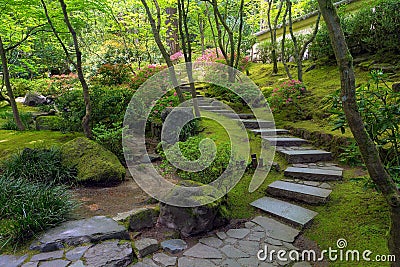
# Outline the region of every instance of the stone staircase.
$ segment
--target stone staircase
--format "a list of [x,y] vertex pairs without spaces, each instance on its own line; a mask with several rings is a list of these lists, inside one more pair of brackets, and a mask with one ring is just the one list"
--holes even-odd
[[[245,127],[252,132],[276,147],[276,151],[284,157],[288,163],[293,164],[284,170],[284,175],[286,179],[276,181],[270,184],[266,190],[267,196],[261,198],[254,201],[250,205],[263,211],[274,218],[300,230],[310,225],[318,213],[310,209],[301,206],[302,203],[310,205],[321,205],[327,202],[332,191],[329,182],[343,179],[343,170],[330,162],[333,158],[330,152],[318,149],[311,146],[307,140],[290,136],[288,131],[284,129],[275,129],[272,121],[258,121],[250,114],[238,114]],[[218,112],[228,117],[234,117],[229,113],[222,113],[220,109]]]

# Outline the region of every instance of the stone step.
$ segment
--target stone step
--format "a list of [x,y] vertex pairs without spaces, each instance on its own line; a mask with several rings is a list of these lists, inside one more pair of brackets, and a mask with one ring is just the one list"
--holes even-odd
[[288,182],[282,181],[275,181],[269,185],[266,192],[274,196],[287,198],[304,202],[311,204],[315,204],[326,203],[327,200],[332,190],[324,189],[317,187]]
[[333,159],[332,156],[331,152],[330,152],[323,150],[279,150],[278,152],[284,156],[288,163],[311,163],[321,161],[330,161]]
[[272,121],[261,120],[251,119],[241,119],[242,123],[244,124],[245,128],[250,129],[268,128],[273,128],[274,126],[274,122]]
[[293,167],[289,167],[284,171],[284,175],[290,177],[314,181],[325,181],[342,180],[343,176],[343,172],[338,170],[330,170],[314,168],[303,168]]
[[207,110],[207,111],[216,113],[225,114],[223,115],[230,114],[234,114],[234,112],[230,110],[216,109],[214,110]]
[[267,140],[271,145],[280,146],[299,146],[303,145],[308,144],[308,141],[304,139],[292,137],[263,137],[263,139]]
[[268,129],[258,129],[250,130],[253,132],[258,135],[266,136],[270,136],[281,135],[288,134],[289,132],[288,130],[284,129],[270,129],[266,128]]
[[263,197],[251,203],[251,205],[264,211],[285,221],[294,224],[294,225],[303,227],[312,221],[312,220],[318,213],[300,206],[292,204],[288,202],[269,197]]
[[220,110],[224,109],[224,107],[215,105],[214,106],[212,105],[206,105],[208,106],[203,105],[199,105],[199,108],[205,110]]
[[230,113],[226,114],[225,115],[225,116],[233,118],[236,118],[236,115],[240,118],[241,119],[253,119],[254,117],[254,115],[250,113],[240,114],[235,114],[237,115],[229,114]]

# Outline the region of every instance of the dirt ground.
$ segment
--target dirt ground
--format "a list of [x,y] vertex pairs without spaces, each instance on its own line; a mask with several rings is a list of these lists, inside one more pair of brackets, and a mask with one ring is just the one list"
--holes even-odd
[[75,212],[78,218],[87,218],[101,215],[114,216],[122,212],[126,212],[146,205],[150,198],[144,191],[140,189],[128,172],[127,173],[125,181],[116,186],[110,187],[81,187],[73,189],[72,190],[74,197],[80,204],[80,205]]

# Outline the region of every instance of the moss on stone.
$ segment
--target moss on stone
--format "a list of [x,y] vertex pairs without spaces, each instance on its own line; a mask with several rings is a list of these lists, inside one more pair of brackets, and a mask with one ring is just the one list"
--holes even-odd
[[61,148],[63,164],[76,168],[78,172],[77,177],[77,182],[87,184],[113,184],[121,182],[124,178],[125,174],[125,169],[121,164],[117,157],[111,152],[107,150],[100,145],[93,141],[83,137],[79,137],[63,145]]

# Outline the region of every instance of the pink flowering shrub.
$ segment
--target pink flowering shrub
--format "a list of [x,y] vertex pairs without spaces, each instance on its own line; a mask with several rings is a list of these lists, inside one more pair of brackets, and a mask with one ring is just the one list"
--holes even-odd
[[206,49],[203,55],[202,55],[196,59],[196,62],[215,62],[218,60],[225,60],[220,49],[218,47],[218,56],[216,49],[212,48],[210,49]]
[[133,90],[137,90],[148,78],[161,71],[167,67],[166,65],[161,65],[151,64],[146,67],[143,68],[136,71],[134,77],[131,79],[130,86]]
[[184,54],[180,51],[177,52],[170,56],[171,61],[176,62],[180,60],[180,59],[184,57]]
[[301,82],[297,80],[290,80],[284,82],[278,87],[273,90],[271,95],[268,100],[270,107],[273,111],[282,109],[292,105],[296,107],[301,111],[300,105],[299,107],[298,102],[303,96],[306,91],[305,85]]

